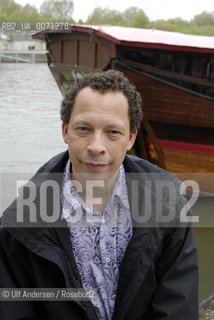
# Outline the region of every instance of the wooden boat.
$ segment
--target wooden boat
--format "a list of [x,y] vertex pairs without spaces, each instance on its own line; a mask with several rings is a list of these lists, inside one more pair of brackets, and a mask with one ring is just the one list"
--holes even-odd
[[214,172],[214,37],[197,36],[156,30],[128,28],[124,27],[108,26],[103,27],[83,25],[71,25],[66,29],[44,30],[33,35],[34,38],[46,40],[48,53],[48,65],[63,95],[72,81],[84,73],[95,72],[112,68],[121,71],[134,83],[138,90],[142,94],[144,119],[133,150],[134,153],[172,172]]

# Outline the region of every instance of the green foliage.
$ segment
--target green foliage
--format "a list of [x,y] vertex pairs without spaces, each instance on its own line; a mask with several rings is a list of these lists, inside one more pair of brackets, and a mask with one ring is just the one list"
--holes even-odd
[[141,28],[148,28],[149,26],[149,19],[148,17],[143,10],[136,7],[130,7],[124,11],[122,15],[123,15],[125,22],[126,20],[126,25],[130,27]]
[[81,19],[80,18],[77,22],[77,24],[84,24],[83,20]]
[[8,42],[13,42],[14,40],[14,34],[12,33],[11,32],[8,36]]
[[16,1],[13,0],[0,0],[0,12],[3,13],[7,14],[8,15],[18,12],[22,10],[22,6],[14,2]]
[[199,15],[196,15],[193,20],[189,22],[178,17],[173,19],[163,20],[150,21],[148,17],[143,10],[136,7],[130,7],[121,13],[119,11],[106,9],[97,6],[89,16],[86,23],[90,24],[99,25],[117,25],[129,27],[142,28],[155,28],[161,30],[177,32],[191,34],[196,34],[201,35],[214,36],[214,12],[208,13],[209,12],[204,12]]
[[214,26],[212,25],[203,26],[193,25],[192,28],[192,34],[200,35],[205,36],[203,35],[210,36],[214,36]]
[[158,20],[150,23],[150,28],[155,28],[161,30],[177,32],[189,34],[201,35],[208,36],[214,36],[214,25],[210,22],[203,19],[203,24],[199,23],[201,15],[202,15],[203,18],[203,14],[199,15],[197,15],[198,17],[195,16],[193,20],[189,22],[181,19],[182,18],[178,18],[166,20]]
[[40,14],[48,19],[55,19],[59,21],[68,21],[71,17],[73,13],[74,7],[73,1],[69,0],[45,0],[41,6],[40,9]]
[[190,30],[190,26],[189,22],[186,21],[181,19],[182,18],[173,18],[175,19],[162,20],[158,20],[151,23],[150,22],[150,26],[151,28],[155,28],[161,30],[177,32],[186,33],[191,33]]
[[191,22],[195,25],[200,26],[214,26],[214,12],[205,12],[205,11],[200,14],[194,16],[194,18]]
[[70,0],[63,0],[59,1],[55,0],[45,0],[42,5],[39,13],[36,7],[27,4],[23,6],[16,4],[14,0],[0,0],[0,21],[31,21],[33,23],[37,21],[64,21],[74,23],[74,20],[72,19],[72,15],[74,8],[73,2]]
[[15,1],[11,0],[0,0],[0,20],[3,21],[25,21],[38,20],[40,16],[36,8],[28,4],[23,7],[20,5],[15,3]]
[[93,10],[93,11],[89,16],[86,22],[86,23],[96,25],[101,25],[99,24],[106,25],[124,25],[124,22],[122,14],[120,12],[116,10],[112,10],[105,8],[98,7]]
[[124,26],[133,27],[144,28],[148,27],[149,23],[149,19],[146,15],[142,9],[138,9],[137,7],[131,7],[127,9],[123,12],[122,13],[116,10],[112,10],[105,8],[98,7],[93,10],[93,11],[89,16],[86,22],[86,23],[96,25],[113,25]]

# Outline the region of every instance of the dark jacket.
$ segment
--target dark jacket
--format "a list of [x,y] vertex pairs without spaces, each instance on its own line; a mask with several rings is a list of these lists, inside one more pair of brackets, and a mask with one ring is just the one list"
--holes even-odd
[[[127,248],[121,265],[113,319],[122,320],[150,320],[198,320],[198,279],[197,256],[191,228],[187,227],[171,226],[173,227],[147,225],[143,226],[134,226],[133,235]],[[60,228],[52,227],[48,223],[39,228],[2,227],[0,234],[0,288],[81,288],[82,284],[73,255],[69,232],[65,221],[60,220],[62,224]],[[91,301],[0,301],[0,320],[57,320],[98,319]],[[50,173],[63,172],[69,154],[66,152],[55,157],[42,167],[32,180],[39,186],[41,182],[48,178]],[[150,174],[151,172],[159,174],[162,170],[146,161],[135,157],[127,156],[124,161],[125,171],[130,172]],[[4,213],[4,217],[14,217],[17,200]],[[140,195],[139,204],[139,211],[147,210],[143,205],[145,201],[145,195]],[[183,198],[177,194],[177,212],[184,203]],[[177,182],[173,175],[164,172],[165,176],[170,177],[170,181]],[[157,195],[152,190],[152,199]],[[165,197],[162,205],[164,208],[166,199]],[[128,186],[129,197],[131,191]],[[179,217],[179,211],[175,214]],[[144,182],[140,181],[142,187]],[[151,173],[153,181],[155,179]]]

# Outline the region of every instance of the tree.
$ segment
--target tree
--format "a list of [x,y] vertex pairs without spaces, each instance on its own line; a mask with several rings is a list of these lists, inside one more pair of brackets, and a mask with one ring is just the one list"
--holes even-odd
[[49,19],[63,20],[67,20],[66,21],[70,20],[73,13],[74,7],[73,1],[69,0],[45,0],[41,6],[40,7],[40,14]]
[[143,10],[136,7],[130,7],[124,11],[123,14],[124,20],[126,21],[126,25],[130,26],[131,27],[143,28],[148,27],[149,22],[149,18],[148,17]]
[[33,6],[27,4],[23,7],[12,0],[0,0],[0,19],[3,21],[28,21],[33,20],[35,21],[39,19],[39,15],[37,9]]
[[36,7],[32,6],[28,4],[27,4],[23,7],[23,11],[29,14],[38,14]]
[[207,12],[205,11],[200,14],[196,15],[195,15],[192,21],[192,23],[197,25],[200,26],[209,26],[207,25],[212,26],[210,25],[214,26],[214,12]]
[[187,21],[184,20],[180,18],[172,18],[174,19],[162,20],[158,20],[151,23],[151,27],[162,30],[169,31],[185,33],[191,33],[191,24]]
[[114,10],[110,10],[106,8],[97,7],[87,19],[87,23],[99,25],[99,24],[112,25],[128,26],[133,27],[144,27],[148,26],[149,22],[149,18],[148,18],[143,10],[136,7],[131,7],[127,9],[123,12],[122,13],[118,11]]
[[0,0],[0,13],[2,13],[9,14],[14,13],[21,10],[22,8],[22,6],[14,2],[16,1],[13,0]]
[[84,24],[83,20],[81,19],[80,18],[77,22],[77,24]]
[[88,23],[98,25],[100,24],[105,25],[124,25],[124,20],[122,15],[123,14],[116,10],[111,10],[107,8],[96,7],[88,18],[86,23]]

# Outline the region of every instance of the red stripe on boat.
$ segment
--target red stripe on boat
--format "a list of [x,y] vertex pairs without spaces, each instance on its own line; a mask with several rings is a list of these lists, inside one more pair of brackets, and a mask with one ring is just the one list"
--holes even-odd
[[172,141],[160,139],[158,139],[158,141],[161,147],[165,148],[169,148],[181,150],[185,150],[195,152],[212,153],[214,153],[214,146],[204,145],[198,144],[194,144],[182,142]]

